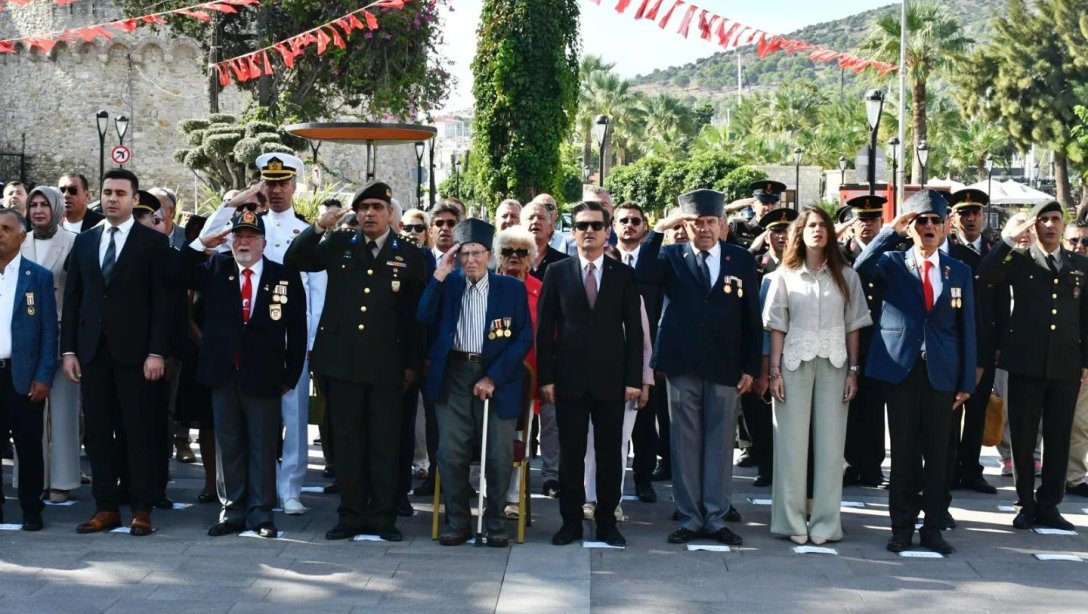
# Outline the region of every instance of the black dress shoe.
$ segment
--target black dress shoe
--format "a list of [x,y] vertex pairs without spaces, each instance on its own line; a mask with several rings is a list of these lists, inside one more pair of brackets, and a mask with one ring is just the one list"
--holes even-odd
[[940,517],[936,519],[935,527],[944,530],[949,530],[954,529],[958,526],[957,523],[949,511],[945,510]]
[[560,486],[558,480],[551,479],[545,481],[542,486],[542,494],[547,497],[554,498],[558,498]]
[[353,538],[354,536],[365,533],[365,529],[357,527],[349,527],[342,524],[338,524],[325,533],[325,539],[330,540],[340,540]]
[[387,527],[378,531],[377,534],[381,540],[391,542],[399,542],[403,541],[403,536],[400,530],[395,527]]
[[506,531],[501,529],[499,530],[488,530],[486,536],[486,545],[490,547],[501,548],[509,547],[509,536]]
[[240,523],[236,523],[228,521],[220,521],[208,529],[208,536],[217,537],[237,533],[241,533],[245,527]]
[[1012,522],[1013,527],[1022,530],[1029,530],[1034,528],[1035,520],[1033,512],[1023,509],[1021,509]]
[[674,509],[673,513],[671,517],[671,520],[675,522],[679,522],[681,520],[680,513],[678,509]]
[[856,485],[860,483],[860,475],[858,471],[851,467],[849,467],[844,471],[843,478],[843,487],[846,487]]
[[323,493],[328,494],[339,494],[340,490],[338,484],[335,482],[327,485],[323,488]]
[[997,494],[997,489],[986,481],[981,475],[976,475],[977,476],[964,477],[959,480],[959,484],[960,488],[966,489],[985,494]]
[[930,550],[946,556],[955,552],[954,548],[944,540],[940,530],[934,527],[923,527],[920,531],[920,544],[924,547]]
[[666,481],[671,480],[671,467],[666,464],[659,464],[651,476],[651,481]]
[[412,496],[423,497],[425,496],[434,497],[434,480],[429,477],[419,484],[412,492]]
[[563,524],[559,530],[552,536],[552,544],[560,546],[567,545],[575,541],[583,539],[583,529],[581,524],[575,525]]
[[731,546],[739,546],[743,544],[742,538],[726,527],[724,527],[708,536],[723,544]]
[[405,494],[396,504],[395,509],[397,515],[403,517],[414,517],[415,511],[411,503]]
[[256,528],[256,532],[259,537],[271,539],[278,537],[278,531],[274,524],[270,521],[259,524]]
[[758,474],[755,478],[752,485],[755,487],[766,487],[772,485],[772,477],[762,474]]
[[736,462],[737,467],[747,468],[756,466],[756,461],[753,455],[751,455],[746,449],[738,458]]
[[894,534],[887,542],[886,548],[889,552],[898,553],[908,550],[911,546],[913,533],[908,534],[905,533],[901,534]]
[[669,534],[667,541],[674,544],[685,544],[700,536],[699,532],[690,530],[682,527]]
[[883,473],[878,473],[868,475],[859,475],[857,482],[859,485],[867,487],[878,488],[882,486],[885,482]]
[[158,501],[154,503],[154,507],[161,510],[173,510],[173,501],[166,497],[164,497]]
[[1035,524],[1060,530],[1071,531],[1075,529],[1074,525],[1062,517],[1057,508],[1051,507],[1049,508],[1041,508],[1037,510],[1034,518]]
[[643,483],[639,484],[636,484],[636,494],[639,500],[640,501],[646,503],[655,503],[657,500],[657,494],[651,483]]
[[197,498],[198,503],[202,504],[206,504],[214,502],[218,500],[217,494],[212,492],[201,492]]
[[1083,482],[1071,487],[1067,486],[1066,493],[1082,497],[1088,497],[1088,483]]
[[729,522],[742,522],[742,517],[738,510],[733,506],[731,505],[729,509],[724,516],[724,519]]
[[32,532],[41,531],[44,527],[43,519],[40,513],[36,514],[28,514],[24,513],[24,517],[21,530]]
[[621,547],[625,548],[627,544],[626,540],[618,530],[616,526],[602,527],[598,526],[597,533],[597,540],[603,542],[610,546],[617,547]]
[[330,465],[326,465],[322,472],[322,476],[327,479],[332,479],[336,477],[336,473],[334,468]]
[[441,546],[458,546],[464,544],[472,537],[472,533],[470,529],[458,530],[454,529],[450,529],[440,535],[438,540]]

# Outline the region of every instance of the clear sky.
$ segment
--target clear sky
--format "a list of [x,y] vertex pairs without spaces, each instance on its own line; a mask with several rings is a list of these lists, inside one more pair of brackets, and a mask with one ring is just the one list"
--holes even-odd
[[[650,72],[655,69],[684,64],[711,55],[721,48],[699,37],[694,24],[687,40],[676,33],[684,7],[679,8],[664,30],[649,20],[635,20],[633,16],[640,2],[635,0],[623,15],[614,11],[616,0],[602,0],[599,6],[588,0],[581,0],[583,53],[603,56],[606,61],[615,63],[617,71],[626,77]],[[839,19],[856,13],[891,4],[890,0],[835,0],[831,2],[820,2],[816,0],[699,0],[696,5],[722,16],[770,33],[785,34],[808,25]],[[471,106],[471,74],[469,66],[475,52],[475,39],[482,0],[448,0],[453,10],[444,16],[445,54],[452,62],[452,72],[458,81],[445,107],[449,110],[461,110]],[[665,1],[658,17],[663,16],[671,2]]]

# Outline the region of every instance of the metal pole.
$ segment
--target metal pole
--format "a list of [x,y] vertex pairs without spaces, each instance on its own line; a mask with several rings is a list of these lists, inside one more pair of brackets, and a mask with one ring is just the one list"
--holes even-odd
[[607,128],[606,126],[604,136],[600,142],[599,169],[599,179],[598,183],[603,189],[605,177],[605,150],[607,139]]
[[795,163],[795,196],[794,209],[799,211],[800,207],[799,175],[800,158],[799,155]]
[[898,184],[897,180],[898,162],[897,156],[895,155],[893,150],[893,162],[892,160],[893,167],[892,180],[893,184],[892,195],[894,200],[893,205],[893,213],[898,216]]
[[878,125],[871,128],[870,141],[868,156],[868,168],[867,172],[869,185],[869,196],[875,196],[876,167],[876,145]]
[[[907,0],[902,0],[901,4],[900,19],[901,33],[900,37],[899,74],[898,126],[898,138],[905,152],[907,149],[905,111],[905,102],[907,85],[906,80],[907,15]],[[899,171],[896,199],[897,206],[903,200],[906,182],[905,170],[907,165],[904,163]],[[919,134],[914,136],[918,138]]]
[[992,190],[992,178],[993,166],[992,168],[992,161],[989,170],[988,168],[987,199],[987,227],[993,230],[991,226],[992,212],[992,202],[991,198]]
[[98,184],[100,188],[101,186],[104,174],[104,150],[105,132],[100,130],[99,137],[99,180]]
[[435,157],[435,153],[434,149],[435,141],[433,138],[430,143],[429,162],[429,209],[433,209],[436,203]]

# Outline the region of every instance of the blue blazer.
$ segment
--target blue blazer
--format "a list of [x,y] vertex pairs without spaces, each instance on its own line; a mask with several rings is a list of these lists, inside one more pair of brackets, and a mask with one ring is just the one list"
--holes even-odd
[[38,382],[52,387],[58,362],[58,334],[56,300],[52,272],[24,257],[20,263],[11,323],[12,353],[12,377],[14,390],[21,395],[29,394],[31,382]]
[[657,332],[651,365],[670,376],[693,375],[719,385],[736,386],[742,374],[759,377],[763,342],[763,329],[759,298],[760,289],[755,272],[755,258],[745,249],[720,240],[719,276],[710,290],[706,290],[697,267],[695,254],[690,244],[669,245],[661,249],[653,271],[635,271],[640,282],[658,284],[662,289],[665,301]]
[[[488,271],[489,287],[481,361],[485,374],[491,378],[496,386],[491,402],[501,419],[510,419],[520,416],[524,408],[523,388],[524,370],[523,363],[533,344],[533,334],[525,285],[515,278]],[[422,391],[426,398],[433,401],[438,399],[442,389],[448,355],[453,348],[457,325],[461,313],[462,299],[467,282],[463,271],[457,268],[441,282],[432,277],[421,297],[417,311],[418,320],[434,330],[427,353],[430,364],[427,370]],[[491,331],[492,321],[510,317],[511,337],[499,336],[490,340],[485,334]]]
[[[884,228],[855,261],[855,268],[865,282],[874,284],[873,288],[882,301],[882,308],[875,326],[865,369],[867,376],[890,383],[899,383],[905,380],[919,358],[923,341],[927,352],[926,368],[931,385],[938,391],[973,393],[975,386],[976,346],[973,276],[968,266],[942,252],[939,256],[942,290],[929,313],[925,311],[922,285],[912,259],[911,252],[890,251],[903,239],[890,228]],[[962,306],[952,306],[952,291],[957,288]]]

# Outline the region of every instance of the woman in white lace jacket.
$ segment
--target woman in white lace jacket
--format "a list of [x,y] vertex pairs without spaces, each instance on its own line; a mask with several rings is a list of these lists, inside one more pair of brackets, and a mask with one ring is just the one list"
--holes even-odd
[[[860,280],[836,244],[834,225],[829,215],[820,208],[806,208],[792,224],[782,263],[773,274],[763,311],[764,324],[771,334],[769,361],[774,418],[774,471],[771,531],[802,545],[810,540],[817,545],[842,539],[840,511],[844,446],[848,406],[857,389],[859,329],[872,323]],[[806,505],[806,483],[810,430],[813,450],[813,496],[810,504]],[[806,510],[811,514],[806,525]]]

